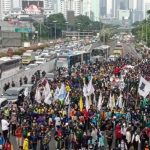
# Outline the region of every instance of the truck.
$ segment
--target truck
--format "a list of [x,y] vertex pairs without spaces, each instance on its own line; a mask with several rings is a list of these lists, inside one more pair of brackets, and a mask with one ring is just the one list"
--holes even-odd
[[121,49],[115,48],[113,51],[113,55],[117,57],[122,57],[123,55],[123,49],[119,48]]
[[27,65],[34,62],[35,60],[35,52],[32,50],[27,50],[24,54],[23,52],[22,59],[22,63],[23,65]]
[[113,51],[113,55],[115,55],[117,57],[123,57],[123,52],[124,50],[122,44],[119,42],[118,42]]

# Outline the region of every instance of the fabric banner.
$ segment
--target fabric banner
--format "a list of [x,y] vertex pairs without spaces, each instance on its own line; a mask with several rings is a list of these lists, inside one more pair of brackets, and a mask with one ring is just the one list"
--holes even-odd
[[141,76],[138,90],[139,95],[144,96],[142,97],[146,98],[150,91],[150,83],[142,77]]

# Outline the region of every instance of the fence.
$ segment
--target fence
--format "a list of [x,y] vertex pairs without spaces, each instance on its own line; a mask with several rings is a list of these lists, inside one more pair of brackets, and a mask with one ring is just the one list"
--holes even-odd
[[34,68],[28,70],[24,70],[18,73],[17,73],[14,75],[7,78],[1,79],[0,82],[0,94],[4,93],[3,92],[3,90],[4,84],[10,82],[11,84],[13,80],[14,81],[16,86],[19,86],[19,81],[21,77],[22,79],[26,76],[28,78],[28,82],[30,82],[32,75],[38,70],[44,71],[46,72],[50,72],[54,70],[55,68],[55,61],[56,63],[55,59],[54,59],[50,61],[40,65]]

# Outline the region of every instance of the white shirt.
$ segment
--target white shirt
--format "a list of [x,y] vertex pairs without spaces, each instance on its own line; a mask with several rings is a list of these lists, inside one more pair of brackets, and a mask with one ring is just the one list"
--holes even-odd
[[3,119],[1,121],[2,127],[2,131],[8,130],[9,128],[9,122],[8,124],[7,120]]
[[61,121],[60,117],[56,117],[55,120],[55,124],[56,126],[60,126],[61,125]]
[[131,134],[128,130],[126,133],[126,139],[129,144],[131,141]]

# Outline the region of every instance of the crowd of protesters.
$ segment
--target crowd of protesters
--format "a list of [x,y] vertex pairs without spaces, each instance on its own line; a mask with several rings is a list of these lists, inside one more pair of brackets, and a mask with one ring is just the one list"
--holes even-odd
[[[96,61],[95,63],[83,64],[77,66],[73,66],[68,76],[63,76],[64,70],[59,71],[59,75],[53,81],[49,81],[51,95],[52,95],[50,104],[44,103],[44,96],[42,96],[44,90],[41,88],[45,86],[43,82],[40,82],[40,85],[36,85],[41,87],[40,95],[42,98],[40,102],[33,98],[37,91],[32,92],[32,95],[27,96],[20,104],[11,103],[9,107],[0,111],[2,129],[2,133],[0,133],[0,149],[6,150],[51,150],[52,144],[55,144],[55,150],[79,150],[81,149],[86,150],[90,149],[95,150],[128,150],[132,149],[137,150],[150,150],[150,136],[149,97],[143,100],[143,99],[138,93],[139,78],[142,74],[148,81],[150,76],[150,66],[149,68],[150,61],[148,60],[142,62],[133,58],[121,58],[115,61],[103,62]],[[55,96],[57,87],[60,88],[62,83],[64,84],[66,93],[69,93],[69,103],[65,102],[66,96],[64,99],[54,98]],[[94,91],[88,98],[89,103],[89,107],[87,107],[86,100],[83,90],[84,86],[89,84],[91,77]],[[13,148],[15,147],[14,142],[10,141],[10,134],[16,141],[17,149]],[[117,80],[121,80],[124,84],[123,88],[117,84]],[[135,68],[122,69],[131,64]],[[114,99],[113,103],[110,107],[110,97]],[[118,101],[119,97],[123,98],[121,104]],[[99,101],[100,97],[102,101],[101,106]],[[37,81],[41,79],[39,74]],[[40,76],[44,77],[44,74]],[[56,141],[54,143],[50,141]],[[32,96],[32,101],[30,96]]]

